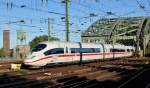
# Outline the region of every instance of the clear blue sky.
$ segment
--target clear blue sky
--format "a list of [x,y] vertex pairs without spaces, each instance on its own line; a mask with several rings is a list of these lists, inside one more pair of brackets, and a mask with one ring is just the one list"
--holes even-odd
[[[45,0],[42,1],[42,0],[0,0],[0,46],[1,48],[3,44],[2,39],[2,31],[4,27],[4,23],[11,22],[15,22],[20,20],[24,20],[26,22],[22,25],[26,25],[27,26],[22,26],[18,23],[13,23],[9,25],[11,44],[11,48],[13,48],[16,44],[17,39],[16,38],[16,30],[22,27],[26,33],[26,37],[27,43],[33,39],[36,36],[47,34],[47,20],[46,20],[48,17],[52,19],[51,30],[51,32],[52,36],[57,37],[61,40],[65,42],[65,24],[61,18],[65,12],[65,8],[63,3],[60,2],[63,0],[48,0],[48,2]],[[122,16],[126,17],[135,16],[145,16],[149,15],[150,9],[150,0],[70,0],[69,7],[70,23],[74,23],[70,26],[70,32],[71,30],[70,36],[70,40],[78,42],[81,41],[80,36],[82,31],[86,30],[93,22],[97,20],[105,17],[106,18]],[[89,13],[93,13],[97,15],[96,17],[89,17]],[[111,12],[115,14],[115,16],[113,15],[109,15],[105,12]],[[73,31],[77,31],[78,30],[83,30],[79,33],[73,33]],[[51,13],[49,11],[58,13],[62,13],[61,14],[57,14]],[[144,6],[144,10],[139,7],[141,6],[139,5]],[[11,8],[11,4],[12,2],[12,6]],[[33,26],[35,27],[30,27]]]

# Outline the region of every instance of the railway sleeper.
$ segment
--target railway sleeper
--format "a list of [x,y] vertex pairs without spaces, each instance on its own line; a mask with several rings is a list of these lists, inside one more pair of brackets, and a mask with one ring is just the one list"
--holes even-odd
[[10,75],[6,74],[2,74],[1,76],[0,74],[0,79],[8,77],[13,77]]
[[82,78],[78,78],[72,79],[68,81],[64,82],[64,86],[65,85],[71,84],[77,82],[81,81],[79,82],[84,81],[88,79],[85,77],[80,77]]
[[40,81],[37,81],[29,83],[24,85],[20,85],[15,88],[30,88],[30,87],[34,88],[34,87],[38,88],[42,88],[50,85],[49,84],[47,81],[42,81],[44,80]]
[[85,80],[77,82],[70,84],[66,85],[62,85],[61,88],[69,88],[79,84],[84,83],[88,81],[91,81],[89,80]]
[[3,79],[11,78],[15,78],[19,76],[17,76],[5,74],[1,75],[0,76],[0,80]]
[[88,84],[88,86],[91,85],[95,84],[96,83],[100,83],[95,79],[87,81],[86,81],[82,83],[80,83],[72,87],[73,88],[82,88],[87,86]]
[[54,85],[45,87],[43,88],[57,88],[63,85],[60,84],[58,84]]
[[118,75],[121,75],[123,77],[127,77],[131,75],[137,74],[139,71],[135,70],[130,70],[123,72]]
[[70,77],[65,77],[58,79],[57,78],[57,82],[59,82],[59,83],[67,81],[73,79],[78,78],[78,76],[68,76]]
[[0,85],[0,88],[15,87],[20,85],[24,85],[29,83],[36,82],[33,80],[22,80],[21,82],[21,80],[18,82],[6,83],[7,84]]
[[88,85],[82,88],[100,88],[99,83],[95,83],[91,85]]
[[24,78],[20,78],[14,77],[12,78],[6,78],[0,79],[0,84],[4,85],[5,84],[11,83],[22,80],[27,80]]

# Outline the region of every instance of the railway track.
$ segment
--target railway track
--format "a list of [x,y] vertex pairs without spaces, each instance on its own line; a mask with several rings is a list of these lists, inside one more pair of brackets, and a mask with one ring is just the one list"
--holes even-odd
[[143,70],[134,76],[132,77],[128,80],[119,86],[118,88],[150,88],[150,80],[149,76],[150,72],[150,67],[144,69]]
[[[77,88],[83,87],[81,88],[95,88],[101,86],[105,88],[116,88],[122,84],[133,76],[139,72],[140,72],[145,68],[147,68],[147,65],[139,65],[140,62],[143,62],[141,61],[137,61],[138,63],[131,64],[137,60],[131,61],[128,60],[129,63],[126,62],[126,64],[120,64],[123,62],[120,60],[115,60],[111,62],[106,61],[102,61],[101,64],[99,62],[85,63],[87,64],[77,65],[69,65],[63,66],[49,67],[44,68],[46,69],[39,68],[41,69],[28,69],[26,73],[24,74],[19,74],[17,71],[13,72],[14,71],[8,72],[0,73],[0,88],[11,88],[9,87],[18,88],[35,88],[33,87],[40,88],[66,88],[70,87]],[[147,83],[147,87],[144,88],[148,88],[150,85],[149,83]],[[121,87],[119,88],[123,88],[125,87]]]

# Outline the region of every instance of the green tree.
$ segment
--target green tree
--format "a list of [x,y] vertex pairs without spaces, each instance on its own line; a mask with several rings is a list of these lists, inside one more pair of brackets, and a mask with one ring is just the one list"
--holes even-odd
[[[48,41],[48,36],[47,35],[43,35],[41,36],[37,36],[30,42],[29,43],[29,44],[31,48],[40,42],[47,41]],[[59,41],[59,39],[55,37],[50,37],[50,41],[55,41],[53,40],[58,41]]]

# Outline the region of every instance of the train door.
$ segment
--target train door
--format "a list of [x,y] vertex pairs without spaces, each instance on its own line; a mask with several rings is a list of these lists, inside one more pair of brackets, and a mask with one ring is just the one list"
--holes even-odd
[[105,44],[105,54],[104,52],[105,56],[105,59],[109,59],[114,57],[113,53],[112,49],[113,51],[113,46],[110,44]]
[[59,54],[56,56],[53,57],[58,57],[59,59],[58,63],[59,62],[61,63],[68,62],[72,61],[72,59],[71,59],[68,51],[68,47],[66,46],[64,46],[63,49],[63,53]]
[[71,48],[73,44],[67,43],[62,43],[58,46],[61,47],[65,48],[64,49],[64,54],[61,54],[60,57],[59,57],[61,62],[64,62],[69,63],[73,61],[73,60],[72,56],[73,58],[73,54],[71,54],[70,50],[70,46]]
[[48,49],[45,53],[44,51],[44,55],[48,58],[50,59],[46,59],[48,60],[45,62],[50,63],[57,63],[61,62],[61,59],[58,58],[61,57],[61,54],[64,54],[64,48],[54,48],[49,50]]
[[69,43],[68,46],[68,52],[70,60],[70,62],[75,63],[73,62],[78,62],[80,59],[80,47],[78,43]]
[[102,53],[102,46],[101,46],[98,44],[89,44],[83,43],[82,46],[81,50],[82,54],[82,60],[84,61],[88,61],[100,59],[102,58],[101,51]]
[[58,63],[63,62],[63,61],[62,57],[63,59],[62,55],[64,54],[64,48],[55,48],[51,50],[51,53],[53,62]]
[[72,62],[76,62],[79,61],[80,57],[80,54],[79,49],[81,48],[70,48],[70,55],[72,56],[71,59],[72,57]]
[[57,54],[52,54],[51,57],[52,55],[52,60],[51,61],[55,63],[59,63],[60,61],[57,59],[59,58]]

